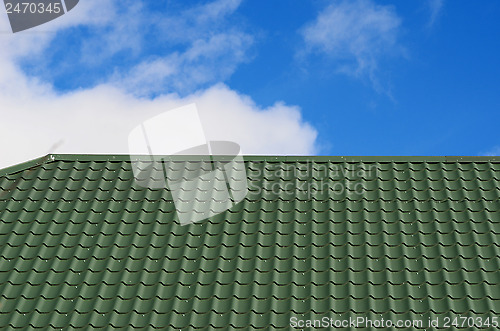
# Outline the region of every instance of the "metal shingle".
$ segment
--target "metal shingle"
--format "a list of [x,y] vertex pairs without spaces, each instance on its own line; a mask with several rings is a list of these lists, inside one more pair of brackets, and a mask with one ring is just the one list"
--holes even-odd
[[[251,190],[244,200],[230,209],[199,223],[181,226],[175,215],[175,208],[170,191],[144,188],[135,184],[130,161],[126,156],[74,156],[57,155],[0,171],[0,328],[129,328],[133,327],[168,328],[289,328],[290,317],[307,318],[323,317],[346,318],[362,315],[369,318],[426,319],[432,314],[495,317],[500,313],[500,160],[495,158],[419,157],[245,157]],[[204,203],[205,182],[196,196]]]

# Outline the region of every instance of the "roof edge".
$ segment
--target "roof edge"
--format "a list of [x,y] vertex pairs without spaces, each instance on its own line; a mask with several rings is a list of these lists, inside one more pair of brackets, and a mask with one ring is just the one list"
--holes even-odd
[[[307,156],[293,155],[243,155],[244,160],[253,161],[309,161],[312,157],[315,161],[358,162],[362,161],[367,162],[496,162],[500,162],[500,156],[317,156],[311,155]],[[117,154],[113,155],[97,154],[52,154],[53,160],[68,161],[129,161],[131,156],[128,154]],[[177,160],[189,160],[206,159],[206,156],[200,155],[156,155],[152,157],[158,159]],[[134,159],[144,159],[149,160],[151,157],[150,155],[133,155]],[[221,158],[226,159],[231,156],[225,155],[216,155],[212,158],[216,159]]]
[[2,177],[8,175],[13,174],[33,168],[41,165],[47,162],[53,161],[55,160],[55,156],[51,154],[49,154],[44,156],[28,161],[18,164],[10,166],[6,168],[0,169],[0,177]]
[[[289,162],[306,161],[313,159],[318,162],[327,162],[331,161],[336,162],[394,162],[489,162],[500,163],[500,156],[309,156],[287,155],[243,155],[245,161]],[[99,162],[114,161],[129,161],[131,156],[128,154],[49,154],[48,155],[15,165],[6,168],[0,169],[0,177],[26,170],[33,168],[47,162],[58,161],[80,161],[84,162],[93,161]],[[167,156],[155,155],[154,159],[185,161],[206,159],[206,156],[198,155],[165,155]],[[152,156],[146,155],[133,155],[134,160],[150,160]],[[227,160],[230,156],[224,155],[211,156],[214,160],[221,159]]]

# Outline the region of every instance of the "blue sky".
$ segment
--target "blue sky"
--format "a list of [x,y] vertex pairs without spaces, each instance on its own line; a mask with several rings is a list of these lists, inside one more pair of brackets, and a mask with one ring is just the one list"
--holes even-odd
[[[45,154],[54,141],[63,140],[61,152],[84,153],[91,152],[122,153],[126,144],[117,142],[140,118],[128,114],[151,115],[188,102],[195,102],[235,130],[218,129],[229,133],[224,138],[240,142],[246,152],[255,154],[386,155],[499,155],[500,139],[497,128],[500,117],[500,2],[492,0],[476,2],[436,0],[415,1],[354,0],[350,1],[291,1],[233,0],[193,1],[87,0],[59,19],[23,33],[8,36],[4,30],[0,38],[4,74],[0,74],[0,85],[7,86],[0,95],[0,112],[35,112],[24,108],[14,100],[26,99],[28,104],[39,108],[33,118],[54,133],[39,143],[28,138],[15,148],[25,150],[30,147],[30,155]],[[107,125],[96,127],[92,145],[84,127],[73,128],[72,118],[81,118],[87,129],[95,116],[107,118]],[[32,132],[37,128],[26,124],[25,116],[3,116],[8,126]],[[8,144],[0,146],[12,156],[12,162],[26,158],[28,154],[11,151]],[[115,122],[116,135],[109,134],[109,121]],[[71,109],[81,101],[87,108]],[[62,125],[70,128],[59,132]]]

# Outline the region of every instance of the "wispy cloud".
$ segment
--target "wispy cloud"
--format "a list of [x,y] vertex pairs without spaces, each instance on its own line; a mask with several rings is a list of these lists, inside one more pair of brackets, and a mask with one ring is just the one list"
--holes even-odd
[[306,46],[306,54],[317,53],[323,54],[338,62],[338,70],[356,76],[368,75],[375,85],[379,85],[375,73],[378,68],[379,61],[382,56],[395,53],[401,49],[398,43],[398,36],[401,24],[401,20],[392,6],[378,5],[369,0],[355,0],[353,1],[337,1],[321,11],[315,20],[307,25],[301,30]]
[[143,61],[126,72],[117,72],[112,78],[112,82],[135,94],[141,96],[155,94],[163,92],[180,92],[191,91],[204,84],[224,81],[233,74],[239,64],[247,60],[246,51],[252,43],[252,37],[244,33],[232,32],[228,33],[220,33],[212,36],[207,39],[200,39],[195,41],[183,52],[177,52]]
[[487,152],[482,154],[484,156],[500,156],[500,146],[495,146],[497,147],[493,147],[492,149]]
[[428,23],[428,27],[432,27],[435,23],[441,12],[444,5],[444,0],[428,0],[427,3],[430,13],[430,15]]
[[[159,6],[163,8],[149,8],[153,5],[147,1],[129,0],[87,0],[86,5],[64,16],[61,21],[56,20],[40,27],[38,31],[45,29],[54,33],[42,34],[40,42],[33,37],[26,42],[33,51],[33,45],[39,45],[38,49],[50,50],[48,54],[53,61],[38,61],[28,53],[20,50],[16,55],[30,55],[17,57],[33,74],[41,75],[52,81],[60,81],[70,77],[85,81],[84,86],[111,81],[138,95],[147,96],[175,92],[186,94],[193,92],[197,89],[228,79],[234,72],[239,64],[250,59],[254,37],[229,19],[236,13],[241,0],[219,0],[190,5],[186,8],[169,8],[165,3]],[[71,26],[85,26],[85,29],[65,29]],[[14,37],[16,45],[23,36],[18,34]]]
[[227,28],[227,18],[234,14],[241,4],[241,0],[217,0],[199,5],[191,5],[190,7],[172,15],[163,15],[154,14],[148,18],[149,22],[166,33],[160,36],[160,38],[181,43],[188,43],[201,38],[205,38],[216,32],[223,30]]
[[[14,35],[7,33],[0,35],[0,110],[3,128],[0,132],[0,149],[2,153],[0,168],[44,154],[55,142],[64,141],[57,153],[128,153],[127,136],[130,130],[146,119],[165,111],[190,103],[196,103],[202,117],[211,118],[219,122],[209,126],[214,129],[206,134],[209,140],[230,140],[239,143],[246,154],[312,154],[317,152],[316,130],[302,118],[300,108],[278,101],[273,105],[265,107],[258,105],[250,98],[219,82],[227,78],[246,57],[246,51],[252,42],[252,36],[232,26],[218,26],[216,21],[234,12],[240,2],[233,0],[218,0],[183,12],[176,19],[180,27],[192,27],[186,40],[177,39],[174,32],[164,38],[158,37],[158,43],[166,42],[186,45],[177,50],[146,57],[143,53],[138,62],[116,70],[113,76],[90,87],[61,92],[42,76],[37,77],[27,74],[19,64],[20,59],[34,57],[48,61],[53,60],[49,50],[61,32],[73,31],[80,26],[109,34],[102,37],[109,42],[114,38],[131,38],[140,33],[117,23],[117,29],[110,28],[120,16],[120,1],[106,0],[86,0],[80,11],[76,8],[60,20],[36,30]],[[1,16],[0,28],[8,29],[6,17]],[[107,15],[101,16],[102,5],[107,7]],[[141,44],[144,39],[129,41]],[[129,21],[129,26],[136,26],[137,22]],[[118,39],[116,47],[131,47],[121,45]],[[176,93],[186,87],[187,93]],[[167,15],[166,19],[174,19],[173,15]],[[134,15],[125,16],[132,21]],[[61,47],[74,46],[70,43]],[[43,30],[49,33],[37,33]]]
[[175,51],[164,54],[155,54],[150,56],[122,74],[114,75],[113,80],[129,91],[141,95],[156,94],[162,91],[173,92],[185,92],[193,91],[200,86],[225,80],[233,74],[237,66],[250,58],[248,52],[253,43],[253,37],[237,26],[229,24],[227,20],[239,7],[241,0],[218,0],[211,2],[194,6],[172,15],[164,15],[160,17],[147,18],[159,35],[158,40],[177,46]]

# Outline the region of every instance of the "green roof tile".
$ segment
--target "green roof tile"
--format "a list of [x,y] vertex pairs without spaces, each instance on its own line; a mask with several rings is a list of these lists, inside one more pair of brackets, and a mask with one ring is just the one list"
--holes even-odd
[[[135,182],[130,159],[126,156],[86,155],[50,155],[45,157],[0,171],[0,329],[42,328],[63,329],[112,328],[229,329],[289,329],[291,318],[308,319],[327,317],[339,320],[361,316],[372,319],[413,320],[439,316],[494,317],[500,315],[500,157],[284,157],[259,156],[245,157],[250,191],[244,200],[222,213],[200,222],[184,226],[179,223],[170,190],[143,188]],[[173,162],[190,161],[185,174],[196,170],[197,157],[169,157]],[[194,189],[201,205],[211,183],[203,183]]]

